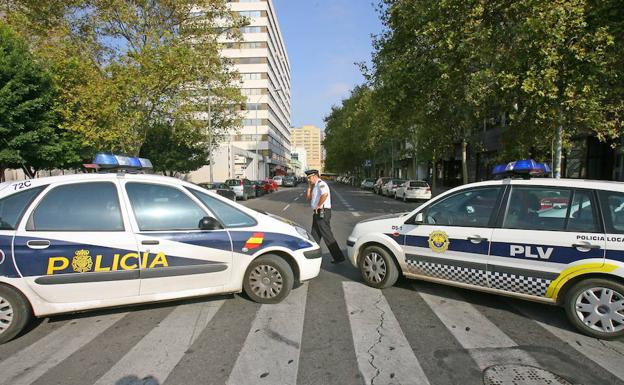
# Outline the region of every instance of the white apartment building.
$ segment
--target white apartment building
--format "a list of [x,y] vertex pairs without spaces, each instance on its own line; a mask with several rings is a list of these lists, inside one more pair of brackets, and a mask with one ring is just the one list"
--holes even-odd
[[225,41],[225,48],[222,52],[224,56],[232,60],[242,79],[242,94],[248,98],[242,130],[232,138],[232,145],[261,155],[259,171],[255,178],[259,179],[278,174],[285,174],[288,170],[291,149],[290,136],[291,108],[291,71],[288,56],[277,18],[272,0],[240,0],[229,2],[231,9],[250,19],[250,24],[242,29],[243,42]]
[[[291,156],[291,71],[287,52],[277,19],[272,0],[235,0],[228,3],[232,11],[248,18],[251,24],[241,29],[242,41],[238,41],[222,38],[222,55],[231,60],[233,66],[241,74],[241,91],[247,100],[242,127],[215,153],[213,158],[212,177],[214,181],[239,177],[253,179],[262,179],[279,174],[287,174]],[[206,166],[188,175],[193,182],[209,181],[210,177],[210,168]]]

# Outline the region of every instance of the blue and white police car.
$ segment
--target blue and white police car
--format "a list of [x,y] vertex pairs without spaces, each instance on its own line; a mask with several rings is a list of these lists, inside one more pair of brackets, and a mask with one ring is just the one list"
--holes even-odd
[[524,160],[497,167],[495,171],[498,175],[523,176],[470,184],[455,188],[420,206],[411,212],[366,220],[357,224],[348,239],[348,255],[368,285],[378,288],[389,287],[395,283],[399,275],[559,305],[564,307],[571,323],[584,333],[598,338],[611,339],[624,335],[624,183],[599,181],[539,178],[532,177],[550,172],[546,165]]
[[[198,186],[174,178],[131,172],[109,172],[58,176],[0,184],[0,342],[8,341],[21,331],[33,315],[37,317],[92,309],[222,293],[244,292],[253,300],[263,303],[276,303],[285,298],[295,283],[312,279],[319,274],[321,262],[320,248],[303,228],[293,223],[246,208]],[[146,160],[98,153],[95,163],[102,167],[142,168],[149,165]]]

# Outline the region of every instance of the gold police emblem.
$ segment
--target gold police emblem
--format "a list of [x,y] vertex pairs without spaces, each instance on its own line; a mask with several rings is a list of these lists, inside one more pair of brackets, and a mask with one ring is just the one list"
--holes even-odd
[[448,249],[450,242],[448,237],[446,233],[442,231],[437,230],[430,233],[428,240],[429,247],[436,252],[444,252]]
[[75,272],[87,272],[91,270],[93,265],[92,259],[90,255],[88,250],[77,250],[72,260],[72,267]]

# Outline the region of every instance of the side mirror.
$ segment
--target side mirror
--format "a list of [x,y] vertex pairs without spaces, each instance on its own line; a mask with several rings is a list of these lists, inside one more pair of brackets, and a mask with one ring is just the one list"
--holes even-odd
[[409,224],[416,225],[424,223],[424,216],[422,212],[419,212],[414,216],[408,219],[405,223],[405,224]]
[[212,217],[208,216],[206,216],[201,219],[198,226],[200,230],[218,230],[223,229],[223,227],[218,220]]

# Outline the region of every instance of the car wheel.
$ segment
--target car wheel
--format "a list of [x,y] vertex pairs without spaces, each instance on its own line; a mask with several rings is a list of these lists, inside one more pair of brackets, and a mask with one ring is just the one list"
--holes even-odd
[[26,326],[32,317],[32,313],[30,305],[24,297],[17,291],[7,286],[0,285],[0,344],[9,341],[19,334]]
[[294,275],[290,266],[285,260],[275,255],[268,254],[260,257],[254,260],[248,268],[244,280],[244,291],[252,300],[259,303],[270,304],[278,303],[288,296],[294,284]]
[[567,315],[572,324],[583,333],[592,337],[603,339],[615,339],[624,335],[624,285],[611,280],[595,278],[582,281],[574,285],[567,293],[564,304]]
[[362,277],[367,285],[376,288],[381,289],[393,286],[397,281],[399,274],[399,269],[388,251],[381,247],[377,246],[369,246],[364,249],[361,257],[358,262],[358,264]]

